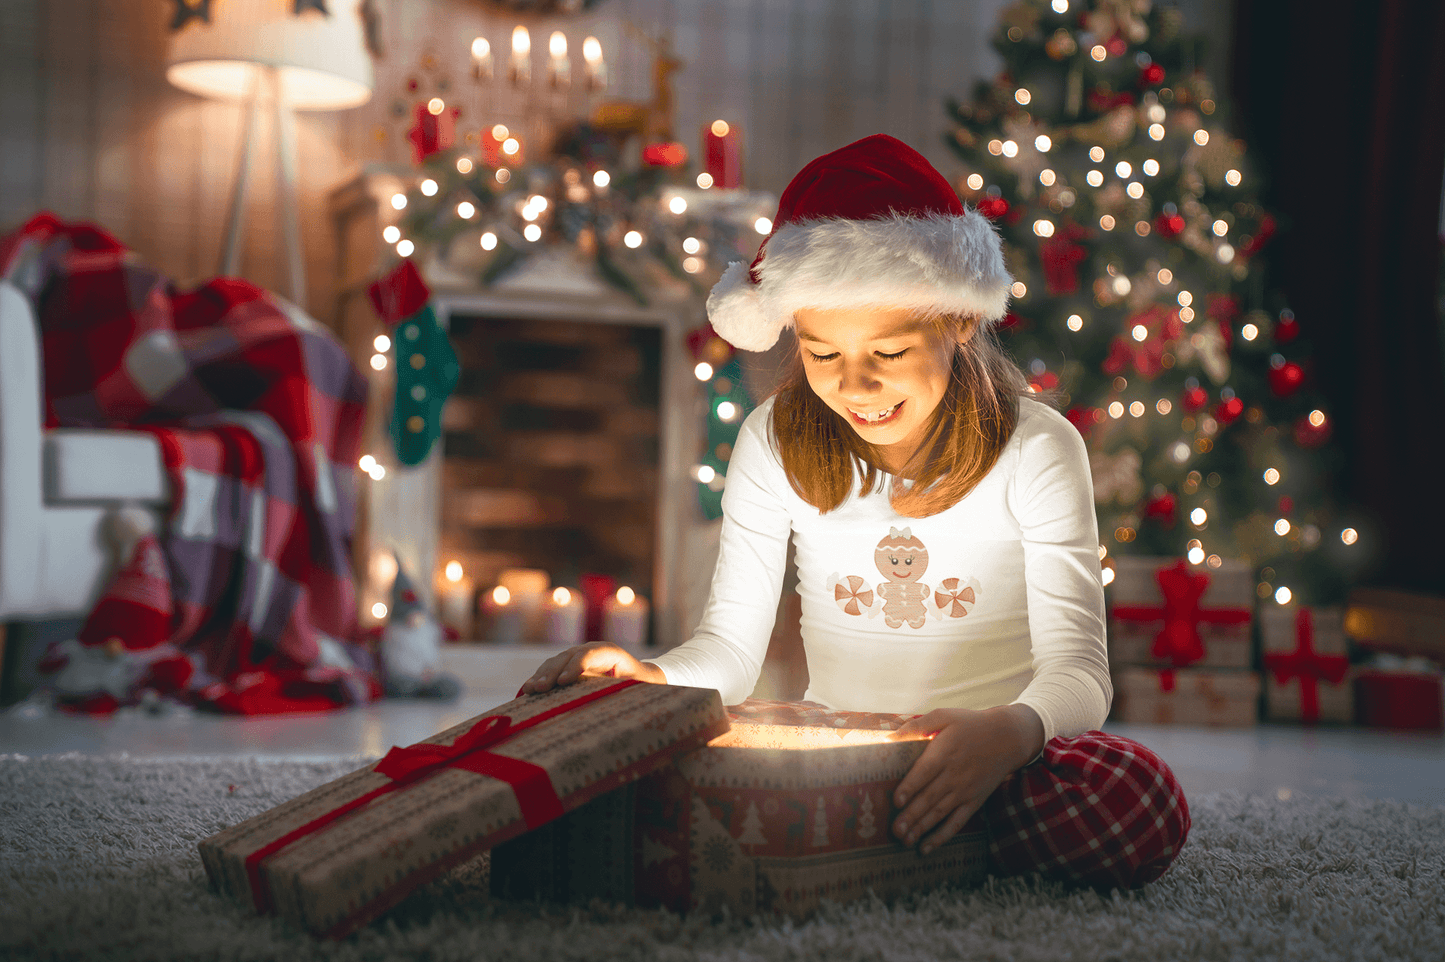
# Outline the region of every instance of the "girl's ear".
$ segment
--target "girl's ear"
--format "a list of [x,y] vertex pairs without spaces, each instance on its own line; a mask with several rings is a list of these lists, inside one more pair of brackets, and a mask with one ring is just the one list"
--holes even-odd
[[953,335],[956,349],[960,349],[966,345],[978,331],[981,322],[977,316],[964,316],[956,319],[953,331]]

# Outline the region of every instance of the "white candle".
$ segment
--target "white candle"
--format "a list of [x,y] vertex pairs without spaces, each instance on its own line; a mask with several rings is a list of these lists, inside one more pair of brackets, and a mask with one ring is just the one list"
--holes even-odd
[[512,39],[512,56],[510,66],[510,71],[512,83],[519,86],[525,86],[531,82],[531,44],[529,32],[525,26],[520,25],[514,28]]
[[513,604],[510,591],[504,586],[499,585],[488,594],[483,603],[483,611],[490,624],[488,639],[497,644],[516,644],[521,643],[524,615],[519,605]]
[[630,649],[639,649],[646,643],[650,606],[646,599],[639,596],[629,587],[623,586],[605,603],[603,621],[603,640]]
[[544,626],[543,622],[544,606],[550,587],[550,576],[544,571],[537,569],[506,569],[499,576],[499,584],[510,592],[510,603],[519,610],[521,622],[519,641],[536,642],[543,640]]
[[560,31],[554,31],[549,38],[549,51],[550,55],[549,78],[552,87],[556,89],[566,89],[570,83],[570,62],[567,55],[568,46],[566,36]]
[[580,594],[563,587],[557,587],[552,593],[547,607],[546,628],[545,636],[548,643],[560,647],[569,647],[582,644],[584,640],[585,608]]
[[597,91],[606,87],[607,82],[606,69],[601,45],[597,38],[589,36],[583,42],[583,54],[586,65],[587,83],[589,90]]
[[479,81],[491,80],[493,73],[493,59],[490,44],[485,38],[479,36],[473,40],[471,50],[473,61],[473,74],[475,79]]
[[443,578],[437,582],[438,609],[442,623],[455,629],[463,640],[469,638],[472,632],[473,582],[466,576],[461,564],[455,560],[446,565]]

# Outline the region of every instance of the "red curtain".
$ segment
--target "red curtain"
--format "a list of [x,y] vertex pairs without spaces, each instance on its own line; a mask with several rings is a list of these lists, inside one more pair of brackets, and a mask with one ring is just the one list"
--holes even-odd
[[1341,461],[1341,497],[1361,508],[1370,561],[1366,582],[1445,595],[1445,383],[1439,303],[1440,291],[1442,178],[1445,174],[1445,4],[1438,0],[1236,0],[1233,84],[1240,129],[1269,182],[1263,200],[1281,215],[1285,226],[1273,252],[1271,282],[1282,288],[1310,339],[1315,383],[1331,405]]

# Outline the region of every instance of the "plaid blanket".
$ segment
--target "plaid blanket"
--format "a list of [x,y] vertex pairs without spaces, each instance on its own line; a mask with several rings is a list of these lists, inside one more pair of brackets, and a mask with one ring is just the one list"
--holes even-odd
[[[170,637],[124,641],[127,651],[156,645],[182,652],[194,670],[167,675],[193,701],[225,711],[255,713],[333,708],[374,698],[378,689],[363,649],[349,644],[357,629],[349,547],[354,523],[353,488],[367,386],[337,340],[295,306],[239,279],[220,278],[182,293],[165,277],[136,263],[121,244],[98,228],[41,214],[0,242],[0,276],[18,286],[34,305],[42,343],[46,426],[122,428],[148,431],[159,439],[174,498],[161,542],[171,585]],[[141,677],[135,684],[157,687],[156,677]]]

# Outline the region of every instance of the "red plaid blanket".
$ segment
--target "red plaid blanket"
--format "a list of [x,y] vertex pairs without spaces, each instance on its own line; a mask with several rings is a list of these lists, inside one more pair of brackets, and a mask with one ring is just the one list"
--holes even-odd
[[18,286],[34,304],[42,345],[47,426],[126,428],[150,431],[160,440],[175,500],[161,538],[174,601],[170,637],[154,641],[185,654],[195,671],[181,671],[183,693],[203,705],[243,713],[325,709],[372,699],[378,690],[362,649],[348,644],[355,631],[355,594],[350,565],[354,481],[367,384],[333,336],[298,308],[239,279],[220,278],[184,293],[158,273],[135,263],[121,243],[97,228],[41,214],[0,242],[0,276]]

